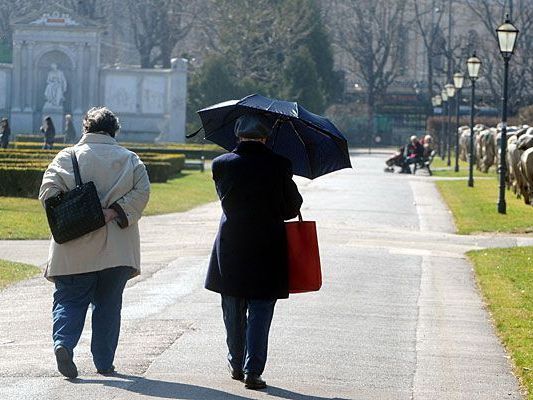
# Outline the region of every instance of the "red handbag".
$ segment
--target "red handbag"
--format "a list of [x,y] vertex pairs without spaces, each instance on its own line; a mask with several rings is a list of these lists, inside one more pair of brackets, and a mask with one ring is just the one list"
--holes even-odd
[[300,293],[314,291],[318,291],[322,284],[322,280],[320,260],[316,226],[315,221],[303,221],[301,214],[298,214],[299,220],[285,223],[287,242],[288,258],[289,280],[289,293]]

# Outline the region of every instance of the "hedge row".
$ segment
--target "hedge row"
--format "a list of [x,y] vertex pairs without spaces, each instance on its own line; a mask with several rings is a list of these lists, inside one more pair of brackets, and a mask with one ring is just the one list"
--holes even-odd
[[[43,174],[49,164],[50,160],[42,159],[7,157],[1,158],[10,152],[2,152],[0,155],[0,196],[25,197],[29,197],[33,198],[37,197]],[[143,161],[146,166],[150,181],[154,183],[161,182],[165,182],[173,176],[182,171],[185,163],[185,156],[178,154],[172,155],[152,154],[148,154],[142,157]]]
[[[120,143],[130,150],[140,155],[146,153],[173,154],[183,154],[190,159],[199,159],[203,157],[207,159],[212,159],[226,152],[227,151],[216,145],[203,145],[171,144],[163,146],[154,144],[124,143]],[[19,141],[10,143],[10,147],[19,150],[27,149],[28,150],[33,150],[42,149],[43,144],[40,142],[17,142]],[[55,149],[59,150],[72,145],[61,143],[57,143],[53,145]]]
[[0,196],[25,197],[36,198],[38,194],[44,172],[44,169],[36,167],[30,166],[21,167],[13,166],[8,167],[4,166],[0,166]]

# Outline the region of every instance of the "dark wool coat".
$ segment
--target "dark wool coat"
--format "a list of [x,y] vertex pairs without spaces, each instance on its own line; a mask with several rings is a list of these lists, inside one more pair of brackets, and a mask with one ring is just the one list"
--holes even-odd
[[3,148],[7,148],[9,143],[10,135],[11,134],[9,126],[5,126],[7,127],[0,127],[0,146]]
[[292,168],[289,160],[274,153],[260,142],[245,141],[240,143],[233,152],[217,157],[212,164],[213,177],[223,210],[219,230],[214,244],[205,285],[207,289],[227,295],[246,298],[271,299],[288,297],[288,276],[286,239],[284,220],[294,218],[298,213],[303,200],[292,178]]

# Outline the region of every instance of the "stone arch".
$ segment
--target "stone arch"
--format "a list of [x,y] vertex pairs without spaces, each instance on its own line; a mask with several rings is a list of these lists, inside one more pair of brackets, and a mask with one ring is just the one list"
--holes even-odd
[[41,111],[45,103],[45,98],[44,93],[46,86],[46,79],[52,63],[55,63],[64,74],[67,82],[67,88],[65,94],[65,100],[63,105],[65,113],[72,113],[73,103],[73,86],[75,78],[75,74],[76,64],[74,54],[67,48],[63,46],[54,46],[42,49],[37,53],[34,59],[34,68],[36,80],[35,85],[36,94],[34,108],[36,110]]

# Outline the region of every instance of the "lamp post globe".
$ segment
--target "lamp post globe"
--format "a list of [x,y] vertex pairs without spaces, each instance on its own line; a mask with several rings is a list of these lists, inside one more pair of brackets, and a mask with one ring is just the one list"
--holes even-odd
[[455,94],[455,87],[453,84],[449,83],[445,85],[445,88],[448,98],[453,98]]
[[510,58],[514,53],[517,41],[519,31],[511,22],[508,15],[506,15],[506,18],[503,24],[496,29],[498,40],[499,48],[501,53],[504,58]]
[[467,61],[467,65],[469,80],[474,81],[478,79],[480,70],[482,64],[481,60],[477,57],[475,53],[474,53],[472,57],[470,57]]
[[454,85],[456,89],[457,90],[461,90],[463,86],[464,82],[464,74],[460,72],[458,72],[453,75]]

